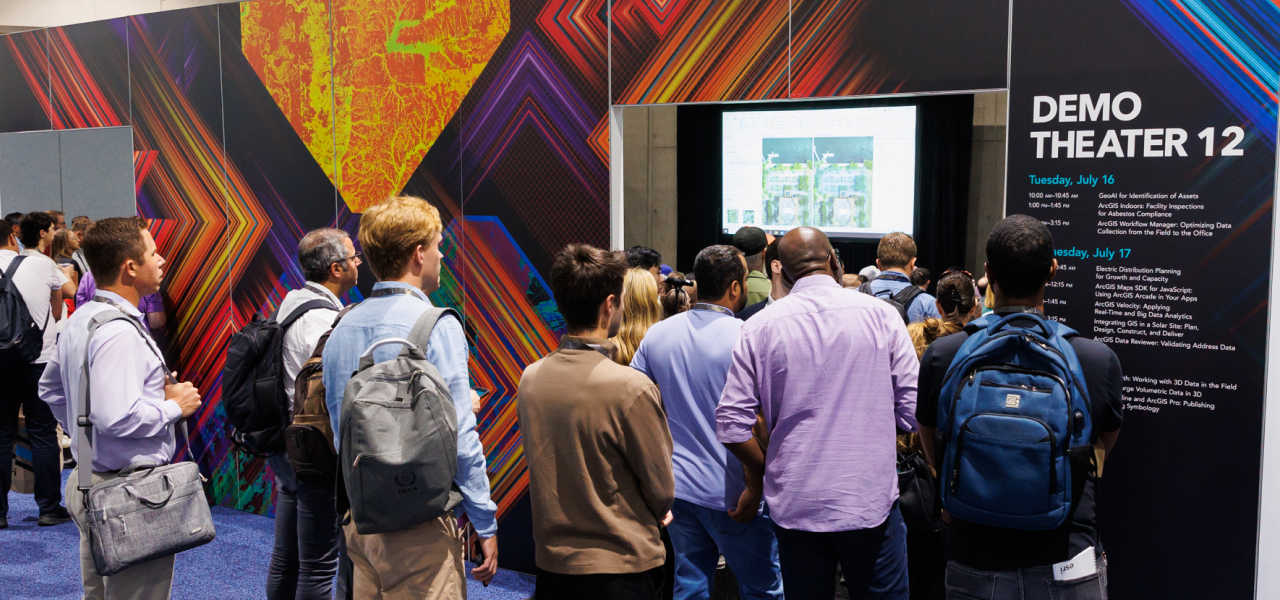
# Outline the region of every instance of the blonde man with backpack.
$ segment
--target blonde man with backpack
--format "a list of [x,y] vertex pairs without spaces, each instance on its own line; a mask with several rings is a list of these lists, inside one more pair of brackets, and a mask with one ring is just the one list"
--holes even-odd
[[[443,381],[456,410],[456,475],[453,480],[462,501],[439,518],[405,530],[361,534],[358,514],[344,527],[347,552],[353,564],[353,593],[356,598],[404,598],[453,599],[466,597],[463,544],[453,513],[465,512],[481,539],[484,560],[471,574],[485,584],[497,573],[496,505],[491,501],[485,455],[476,430],[467,367],[468,349],[461,322],[451,314],[441,317],[421,350]],[[364,257],[379,280],[370,297],[348,312],[333,330],[323,352],[323,380],[337,451],[344,453],[341,435],[345,392],[364,355],[376,342],[410,338],[417,321],[433,307],[427,295],[440,287],[442,225],[438,210],[419,197],[391,197],[363,213],[358,234]],[[384,345],[371,354],[378,365],[394,360],[405,347],[401,345]],[[412,486],[413,480],[397,477],[396,485]],[[397,494],[397,489],[388,488],[387,494]],[[419,480],[421,487],[433,484]],[[353,465],[343,463],[344,472]],[[348,479],[346,489],[353,490]]]

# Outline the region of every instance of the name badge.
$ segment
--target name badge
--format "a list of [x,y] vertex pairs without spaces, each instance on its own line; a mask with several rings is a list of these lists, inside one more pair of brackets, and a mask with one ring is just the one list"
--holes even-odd
[[1097,573],[1097,561],[1094,547],[1090,546],[1068,561],[1057,563],[1052,566],[1054,579],[1058,581],[1068,581],[1078,579]]

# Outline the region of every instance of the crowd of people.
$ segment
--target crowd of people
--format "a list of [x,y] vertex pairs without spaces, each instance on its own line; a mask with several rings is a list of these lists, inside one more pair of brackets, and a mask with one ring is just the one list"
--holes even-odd
[[[728,245],[709,246],[696,256],[691,274],[674,273],[651,248],[635,247],[621,253],[573,244],[556,257],[549,283],[568,328],[559,348],[526,370],[516,397],[529,468],[540,598],[709,598],[719,562],[734,572],[741,598],[831,598],[842,583],[852,598],[1106,598],[1106,560],[1097,531],[1097,466],[1114,445],[1121,423],[1120,367],[1114,353],[1044,315],[1044,288],[1056,273],[1052,235],[1037,219],[1015,214],[995,225],[988,238],[984,278],[954,267],[937,277],[916,263],[917,246],[909,235],[894,232],[879,240],[876,264],[849,274],[828,239],[817,229],[797,228],[776,239],[757,228],[743,227]],[[690,299],[680,304],[665,301],[674,292]],[[655,308],[653,278],[663,311]]]
[[[984,278],[954,267],[937,277],[917,264],[913,238],[896,232],[879,240],[876,264],[850,274],[823,232],[802,226],[776,238],[750,226],[697,254],[688,273],[674,271],[650,248],[618,252],[572,243],[556,256],[547,280],[566,328],[559,347],[524,369],[515,398],[528,474],[538,598],[709,599],[720,565],[733,571],[742,599],[831,598],[842,584],[853,598],[1106,598],[1106,559],[1097,530],[1097,465],[1114,444],[1121,424],[1120,364],[1112,351],[1044,315],[1044,287],[1056,274],[1052,235],[1039,221],[1017,214],[1001,220],[989,234]],[[487,585],[499,568],[496,514],[476,418],[482,391],[472,390],[465,327],[458,313],[432,305],[429,295],[440,287],[442,224],[438,210],[422,198],[391,197],[361,215],[357,246],[345,231],[326,228],[306,233],[296,250],[305,285],[288,292],[269,321],[278,333],[280,441],[268,460],[276,477],[276,532],[266,591],[267,598],[466,598],[467,556],[477,554],[469,576]],[[22,407],[33,451],[40,526],[75,520],[81,531],[81,571],[86,598],[167,598],[174,578],[173,555],[144,560],[108,577],[99,573],[75,473],[62,494],[59,424],[69,437],[77,471],[90,468],[95,486],[130,474],[138,463],[166,464],[176,457],[175,425],[200,408],[200,390],[170,372],[161,345],[163,260],[142,218],[74,219],[66,230],[62,213],[29,213],[0,221],[0,298],[21,297],[25,317],[0,315],[0,326],[16,322],[41,336],[40,352],[23,364],[0,346],[0,370],[11,384],[0,391],[0,462],[11,460],[16,415]],[[363,302],[343,307],[362,263],[379,279]],[[110,320],[91,335],[89,324],[112,309],[136,320],[137,327]],[[436,397],[448,405],[422,430],[414,419]],[[386,527],[408,502],[426,506],[413,521]],[[402,411],[403,418],[369,424],[371,406]],[[93,431],[93,456],[79,456],[77,440],[86,426]],[[75,418],[83,389],[94,397],[88,421]],[[233,416],[239,445],[259,433]],[[431,482],[416,475],[443,464],[448,476]]]

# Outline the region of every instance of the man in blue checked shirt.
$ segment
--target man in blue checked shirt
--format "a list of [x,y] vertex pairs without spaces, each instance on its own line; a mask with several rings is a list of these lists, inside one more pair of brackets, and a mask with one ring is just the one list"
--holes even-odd
[[[364,258],[381,281],[374,286],[373,296],[348,312],[331,334],[323,354],[323,379],[334,432],[339,432],[344,389],[358,365],[360,355],[376,341],[391,338],[407,338],[415,322],[431,305],[427,295],[440,287],[442,225],[438,210],[420,198],[394,196],[363,213],[358,234]],[[353,579],[354,597],[408,596],[444,600],[465,597],[464,545],[452,516],[446,515],[435,521],[407,531],[367,535],[358,534],[353,523],[345,527],[346,548],[354,568]],[[458,509],[466,513],[481,539],[484,561],[471,574],[485,584],[497,573],[496,505],[491,501],[485,455],[477,433],[467,369],[468,349],[461,322],[444,316],[432,332],[425,350],[426,357],[442,374],[457,409],[458,467],[455,480],[464,498]],[[401,347],[383,347],[374,352],[375,361],[392,360]]]
[[693,270],[698,281],[700,302],[693,309],[666,319],[649,329],[630,365],[649,376],[660,389],[674,445],[673,460],[675,487],[674,522],[668,527],[675,553],[675,600],[709,600],[718,558],[722,554],[737,579],[743,600],[782,600],[783,589],[777,544],[769,515],[761,510],[761,474],[746,478],[742,463],[717,440],[715,412],[726,383],[734,349],[744,322],[733,316],[746,305],[748,269],[742,252],[731,246],[719,245],[703,249],[696,257]]

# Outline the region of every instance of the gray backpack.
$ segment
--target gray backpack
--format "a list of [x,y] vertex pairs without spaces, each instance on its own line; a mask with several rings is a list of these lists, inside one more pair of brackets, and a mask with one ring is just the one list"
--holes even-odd
[[[356,531],[362,535],[403,531],[442,517],[462,500],[453,480],[457,471],[457,412],[446,384],[436,367],[426,360],[424,349],[437,322],[446,313],[460,319],[456,311],[446,308],[430,308],[418,319],[407,339],[393,338],[376,341],[360,358],[359,367],[345,388],[340,423],[340,461],[343,481]],[[395,359],[374,364],[373,350],[386,345],[402,345],[406,347]]]

